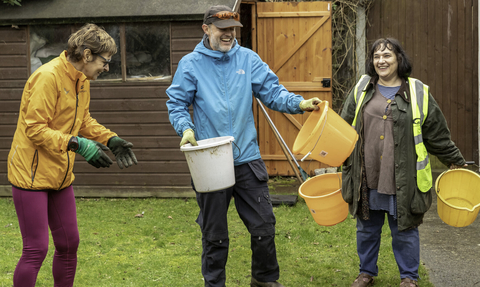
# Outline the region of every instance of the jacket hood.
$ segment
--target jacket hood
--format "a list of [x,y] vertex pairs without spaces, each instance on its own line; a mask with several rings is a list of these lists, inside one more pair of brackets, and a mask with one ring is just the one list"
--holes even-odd
[[234,39],[235,42],[232,48],[226,53],[209,49],[207,47],[206,48],[203,40],[199,43],[197,45],[194,50],[194,52],[197,52],[205,55],[212,58],[216,59],[220,59],[226,57],[231,58],[240,48],[236,39]]

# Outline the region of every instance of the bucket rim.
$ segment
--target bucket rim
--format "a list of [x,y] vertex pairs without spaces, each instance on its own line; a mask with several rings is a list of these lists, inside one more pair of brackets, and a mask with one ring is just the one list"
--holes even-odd
[[443,172],[437,178],[435,184],[435,191],[437,195],[437,196],[441,201],[441,202],[454,209],[467,211],[470,212],[475,212],[476,209],[480,207],[480,203],[479,203],[471,208],[462,207],[456,206],[446,201],[440,193],[438,186],[441,178],[442,178],[442,176],[450,172],[465,172],[470,173],[474,175],[480,179],[480,175],[470,170],[462,168],[457,168],[459,169],[450,169]]
[[319,110],[315,110],[310,113],[322,113],[317,123],[307,138],[303,143],[298,142],[299,144],[297,145],[297,140],[295,140],[292,151],[293,150],[294,153],[298,153],[303,150],[308,143],[312,140],[313,135],[316,135],[318,130],[324,121],[329,108],[329,102],[327,101],[323,101],[317,106],[319,106]]
[[[228,144],[234,141],[234,137],[232,136],[224,136],[220,137],[215,137],[197,141],[198,145],[199,146],[194,146],[189,143],[185,144],[180,147],[181,151],[193,151],[205,149],[222,145],[227,144]],[[202,145],[201,143],[207,141],[212,141],[210,140],[214,140],[216,141],[206,144]]]
[[341,172],[338,172],[334,173],[327,173],[315,176],[302,183],[299,187],[298,191],[301,197],[303,198],[314,199],[325,198],[331,196],[332,196],[342,190],[341,185],[340,188],[329,193],[324,195],[315,196],[305,195],[301,190],[302,188],[307,182],[316,178],[320,178],[322,176],[335,176],[338,178],[339,174],[341,176],[342,173]]

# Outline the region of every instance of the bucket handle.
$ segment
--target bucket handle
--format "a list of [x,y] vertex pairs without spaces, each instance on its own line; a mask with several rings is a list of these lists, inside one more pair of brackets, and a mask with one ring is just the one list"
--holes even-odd
[[478,208],[480,207],[480,203],[476,205],[472,208],[470,209],[465,207],[461,207],[455,206],[451,204],[444,200],[442,196],[440,194],[440,190],[438,187],[441,179],[444,174],[449,172],[453,170],[447,170],[443,172],[442,172],[438,178],[437,182],[436,180],[435,188],[437,196],[438,197],[439,197],[442,202],[448,206],[454,209],[467,211],[469,212],[473,212]]
[[235,141],[232,141],[232,143],[236,146],[239,151],[239,156],[238,154],[237,158],[233,159],[236,160],[241,156],[241,151],[239,147],[237,146],[239,145],[236,145]]
[[302,162],[310,155],[315,148],[323,133],[327,120],[328,111],[328,107],[327,105],[325,112],[325,116],[323,126],[319,136],[315,144],[311,150],[300,160]]

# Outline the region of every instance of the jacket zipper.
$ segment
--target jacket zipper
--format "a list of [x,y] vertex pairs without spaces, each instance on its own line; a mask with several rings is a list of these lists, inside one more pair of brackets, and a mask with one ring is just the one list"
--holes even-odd
[[[76,99],[75,114],[72,126],[70,131],[69,134],[71,134],[75,125],[78,107],[78,100],[79,102],[78,93],[78,85],[79,79],[77,79],[75,86],[76,95]],[[66,154],[67,158],[67,167],[64,179],[60,185],[58,190],[62,189],[62,187],[65,181],[69,171],[70,161],[69,152],[71,152],[67,150]]]
[[31,168],[31,178],[32,182],[31,184],[31,188],[33,188],[34,181],[37,169],[38,169],[38,162],[39,160],[38,151],[36,148],[33,158]]
[[[362,105],[359,119],[361,124],[360,127],[360,134],[363,134],[364,125],[363,124],[363,115],[365,106],[367,103],[364,98]],[[364,165],[364,159],[365,158],[361,157],[362,163],[360,167],[360,182],[362,182],[362,177]],[[361,193],[362,183],[360,183],[359,188],[359,192],[358,194],[360,195],[357,200],[357,202],[359,202],[361,198]],[[364,141],[363,136],[364,135],[360,136],[360,146],[362,150],[363,148],[363,143]],[[375,91],[376,90],[372,91],[375,92]]]
[[77,113],[78,107],[78,100],[79,102],[78,94],[78,90],[77,90],[79,79],[77,79],[77,81],[75,85],[76,95],[76,99],[75,114],[73,123],[71,129],[69,133],[71,134],[75,125]]

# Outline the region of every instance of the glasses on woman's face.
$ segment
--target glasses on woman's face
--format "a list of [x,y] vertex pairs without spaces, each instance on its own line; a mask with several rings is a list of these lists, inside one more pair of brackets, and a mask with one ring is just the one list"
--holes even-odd
[[97,55],[103,59],[105,61],[103,67],[106,67],[111,61],[111,59],[108,60],[102,56],[98,54]]

